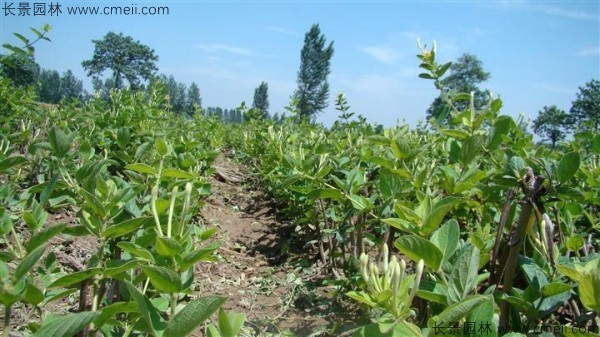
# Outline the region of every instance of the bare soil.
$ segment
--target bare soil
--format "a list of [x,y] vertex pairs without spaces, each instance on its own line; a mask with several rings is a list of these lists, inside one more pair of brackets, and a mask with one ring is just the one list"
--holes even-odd
[[[203,292],[207,294],[216,294],[229,297],[224,308],[247,314],[243,335],[254,336],[277,336],[284,335],[307,336],[325,336],[334,324],[343,323],[344,317],[340,313],[340,303],[334,300],[333,288],[321,286],[322,274],[319,269],[294,267],[299,264],[291,261],[297,261],[306,255],[300,255],[301,247],[295,247],[291,235],[293,228],[291,224],[279,221],[270,203],[263,199],[262,193],[248,183],[248,175],[239,164],[221,155],[215,163],[221,172],[226,172],[225,178],[218,174],[211,179],[212,193],[202,211],[202,215],[206,222],[220,228],[218,238],[222,245],[218,252],[222,261],[208,265],[198,264],[198,279],[205,280]],[[346,317],[346,325],[353,325],[352,318]],[[226,178],[230,175],[236,177],[230,181]],[[245,177],[238,183],[238,177]],[[203,336],[200,330],[196,336]]]

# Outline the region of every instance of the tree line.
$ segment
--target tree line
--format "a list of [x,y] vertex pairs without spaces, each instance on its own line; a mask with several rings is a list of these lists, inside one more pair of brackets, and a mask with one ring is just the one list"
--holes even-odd
[[[262,82],[255,90],[251,108],[247,108],[243,102],[239,108],[225,109],[218,107],[209,107],[203,110],[199,86],[193,81],[189,86],[176,80],[173,76],[157,75],[158,69],[156,65],[158,57],[153,49],[121,33],[108,32],[101,40],[93,40],[94,52],[91,59],[82,61],[83,67],[91,78],[95,94],[108,98],[111,89],[121,89],[127,86],[130,90],[151,92],[161,86],[161,91],[169,97],[167,109],[175,113],[190,116],[199,113],[233,123],[241,123],[247,120],[270,119],[281,122],[287,116],[277,113],[269,115],[268,82]],[[318,24],[314,24],[305,35],[300,55],[300,65],[297,77],[297,88],[291,97],[295,107],[289,111],[296,121],[314,122],[318,114],[328,106],[329,88],[327,78],[330,73],[330,63],[334,52],[333,41],[328,43]],[[64,100],[84,101],[92,96],[83,89],[82,81],[77,79],[69,69],[61,75],[55,70],[41,69],[31,55],[12,54],[0,64],[0,76],[10,78],[17,86],[33,86],[40,101],[54,104]],[[598,129],[600,122],[600,81],[593,79],[581,87],[568,113],[553,105],[543,107],[533,121],[532,130],[554,147],[576,126],[580,129]],[[483,69],[483,63],[474,55],[465,53],[449,66],[447,75],[440,82],[445,91],[432,102],[426,113],[428,119],[432,124],[445,125],[451,119],[450,108],[444,99],[444,93],[460,92],[473,94],[473,107],[477,110],[484,108],[490,99],[489,91],[479,88],[481,84],[489,79],[491,75]],[[462,101],[455,103],[457,110],[464,110],[469,101]],[[107,71],[113,72],[109,77],[104,76]]]

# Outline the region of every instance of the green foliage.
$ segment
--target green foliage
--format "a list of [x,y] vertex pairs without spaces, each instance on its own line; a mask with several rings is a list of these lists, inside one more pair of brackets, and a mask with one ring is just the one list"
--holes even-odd
[[555,106],[546,107],[546,105],[539,113],[538,117],[533,122],[533,129],[535,133],[549,140],[553,149],[556,147],[556,143],[564,139],[571,125],[571,120],[568,114]]
[[[0,79],[0,102],[5,108],[0,116],[0,239],[0,300],[5,310],[5,326],[10,326],[11,312],[29,304],[43,315],[25,329],[36,335],[84,334],[178,336],[189,334],[221,308],[224,298],[195,293],[199,262],[214,262],[218,245],[210,241],[218,230],[199,221],[199,211],[210,190],[209,178],[215,158],[225,147],[252,170],[256,182],[264,189],[265,197],[277,202],[279,215],[291,223],[291,241],[307,253],[305,261],[317,260],[322,273],[330,272],[329,284],[367,309],[369,317],[353,333],[357,336],[415,336],[453,333],[449,325],[470,322],[490,328],[475,335],[499,335],[500,327],[567,322],[579,328],[598,317],[598,241],[593,239],[600,229],[600,136],[596,129],[578,133],[555,149],[536,145],[517,120],[500,115],[502,100],[491,97],[480,107],[474,95],[444,91],[443,79],[451,64],[436,62],[435,49],[421,48],[419,77],[431,80],[451,108],[448,122],[431,130],[400,125],[385,130],[353,115],[343,93],[336,97],[340,118],[332,128],[296,122],[302,111],[300,97],[293,97],[286,111],[293,117],[257,123],[247,119],[253,112],[243,104],[235,109],[209,108],[190,117],[169,112],[173,105],[167,83],[152,80],[146,92],[111,90],[85,104],[45,108],[33,104],[32,93]],[[79,271],[64,270],[45,241],[60,235],[83,236],[99,243]],[[220,311],[205,328],[210,336],[236,336],[244,325],[245,315]],[[79,313],[58,318],[42,314],[45,305],[70,298],[79,304]],[[75,209],[76,224],[48,223],[49,215]],[[226,124],[219,121],[242,121],[244,112],[247,124]],[[585,313],[571,316],[565,305]],[[280,253],[287,254],[290,244],[285,243]]]
[[579,88],[576,100],[572,102],[572,106],[570,110],[570,114],[576,125],[578,125],[584,130],[599,130],[600,126],[600,81],[593,79],[591,81],[586,83],[584,86]]
[[154,54],[154,50],[143,44],[129,36],[125,36],[121,33],[117,34],[109,31],[101,40],[93,40],[95,47],[92,59],[83,61],[82,66],[88,72],[88,76],[99,78],[105,70],[112,70],[112,79],[114,82],[114,88],[119,89],[123,87],[123,79],[127,80],[132,90],[136,90],[140,88],[140,83],[142,79],[149,80],[157,70],[156,64],[158,57]]
[[[489,93],[480,89],[479,84],[486,81],[490,78],[490,73],[483,70],[482,62],[474,55],[465,53],[458,58],[454,63],[447,63],[439,68],[439,79],[449,70],[449,74],[438,82],[442,89],[442,94],[433,101],[427,111],[427,117],[435,119],[445,124],[451,118],[450,109],[443,94],[452,93],[474,93],[474,107],[477,111],[481,109],[488,103],[489,97]],[[459,101],[453,103],[457,110],[462,111],[469,108],[469,103],[464,101]],[[423,79],[428,77],[421,76]]]
[[200,90],[198,86],[195,82],[192,82],[188,89],[185,104],[185,112],[190,116],[194,114],[202,108],[202,102],[200,94]]
[[0,65],[0,76],[8,78],[17,86],[21,86],[26,87],[35,84],[40,72],[40,68],[32,56],[16,53],[6,56],[0,55],[3,61]]
[[263,117],[267,117],[269,108],[268,91],[268,86],[267,82],[262,82],[255,90],[253,99],[252,108],[262,111]]
[[330,72],[330,61],[334,51],[332,41],[326,47],[326,38],[322,35],[318,24],[314,24],[305,35],[304,45],[301,51],[301,62],[297,81],[298,87],[294,94],[298,101],[299,119],[309,120],[313,118],[327,106],[327,100],[329,96],[329,86],[327,81],[327,77]]

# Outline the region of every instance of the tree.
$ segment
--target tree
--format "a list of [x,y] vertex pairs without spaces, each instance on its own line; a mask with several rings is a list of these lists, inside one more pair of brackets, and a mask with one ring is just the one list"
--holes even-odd
[[533,122],[533,131],[541,137],[548,139],[551,143],[552,148],[555,148],[557,142],[565,138],[568,127],[570,124],[570,120],[569,116],[565,111],[561,110],[554,105],[549,107],[545,106],[539,113],[537,118]]
[[[489,93],[480,89],[478,85],[490,78],[490,73],[483,70],[482,62],[474,55],[466,53],[457,58],[459,59],[451,65],[448,76],[441,81],[445,90],[449,91],[451,90],[460,93],[469,93],[474,92],[474,103],[475,109],[479,110],[486,105],[489,99]],[[427,110],[428,119],[432,117],[436,119],[447,110],[447,106],[441,96],[435,99]],[[456,108],[461,112],[469,106],[469,102],[465,101],[460,101],[455,103]],[[448,120],[449,115],[446,115],[444,122]]]
[[269,109],[268,90],[268,84],[264,81],[255,89],[253,102],[252,107],[260,110],[267,114]]
[[325,48],[326,41],[325,37],[320,32],[319,24],[314,24],[305,36],[304,45],[301,51],[301,63],[297,81],[298,87],[294,94],[298,101],[298,106],[299,114],[301,119],[312,119],[327,106],[327,100],[329,96],[329,86],[327,81],[327,77],[330,72],[330,60],[334,52],[333,45],[333,41]]
[[82,81],[77,79],[74,75],[71,70],[67,70],[60,79],[60,88],[61,98],[69,100],[76,99],[82,100],[83,96],[83,86]]
[[201,100],[200,91],[198,85],[194,82],[192,82],[188,89],[187,93],[186,102],[186,111],[189,116],[193,115],[196,110],[197,109],[201,109]]
[[584,87],[579,87],[576,100],[572,102],[572,106],[570,112],[571,117],[576,124],[581,126],[585,129],[590,128],[598,131],[600,124],[600,81],[592,79],[590,82],[586,83]]
[[2,62],[0,65],[0,76],[8,78],[17,86],[28,86],[33,84],[36,82],[40,72],[40,68],[32,56],[15,53],[7,56],[0,55]]
[[37,85],[37,91],[40,101],[53,104],[56,104],[60,102],[62,96],[61,89],[61,79],[59,73],[55,70],[49,70],[43,69],[40,73],[38,78]]
[[95,47],[92,59],[83,61],[82,65],[88,72],[88,76],[99,77],[104,71],[108,69],[112,70],[115,87],[118,89],[122,88],[123,79],[127,80],[132,90],[138,90],[142,79],[149,80],[158,69],[155,64],[159,57],[154,54],[154,50],[143,44],[129,36],[125,36],[121,33],[117,34],[109,31],[102,40],[93,40]]

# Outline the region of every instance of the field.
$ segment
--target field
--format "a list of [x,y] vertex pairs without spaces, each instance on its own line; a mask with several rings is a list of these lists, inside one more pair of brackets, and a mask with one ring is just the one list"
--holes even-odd
[[[597,336],[600,322],[600,135],[597,130],[582,131],[553,149],[535,143],[519,121],[501,113],[502,101],[492,98],[484,109],[453,109],[447,122],[410,129],[407,125],[378,129],[363,119],[349,120],[349,105],[340,93],[335,104],[342,117],[330,128],[295,119],[296,105],[289,106],[290,117],[280,123],[258,119],[232,125],[200,114],[190,118],[170,112],[167,98],[159,92],[112,91],[108,100],[98,97],[85,104],[39,105],[28,90],[14,87],[5,79],[0,79],[0,273],[4,336],[92,336],[238,336],[430,336],[439,335],[504,336],[542,335],[551,329],[567,336]],[[448,68],[435,63],[431,54],[420,55],[425,78],[437,81]],[[469,102],[470,95],[447,95],[448,103]]]

